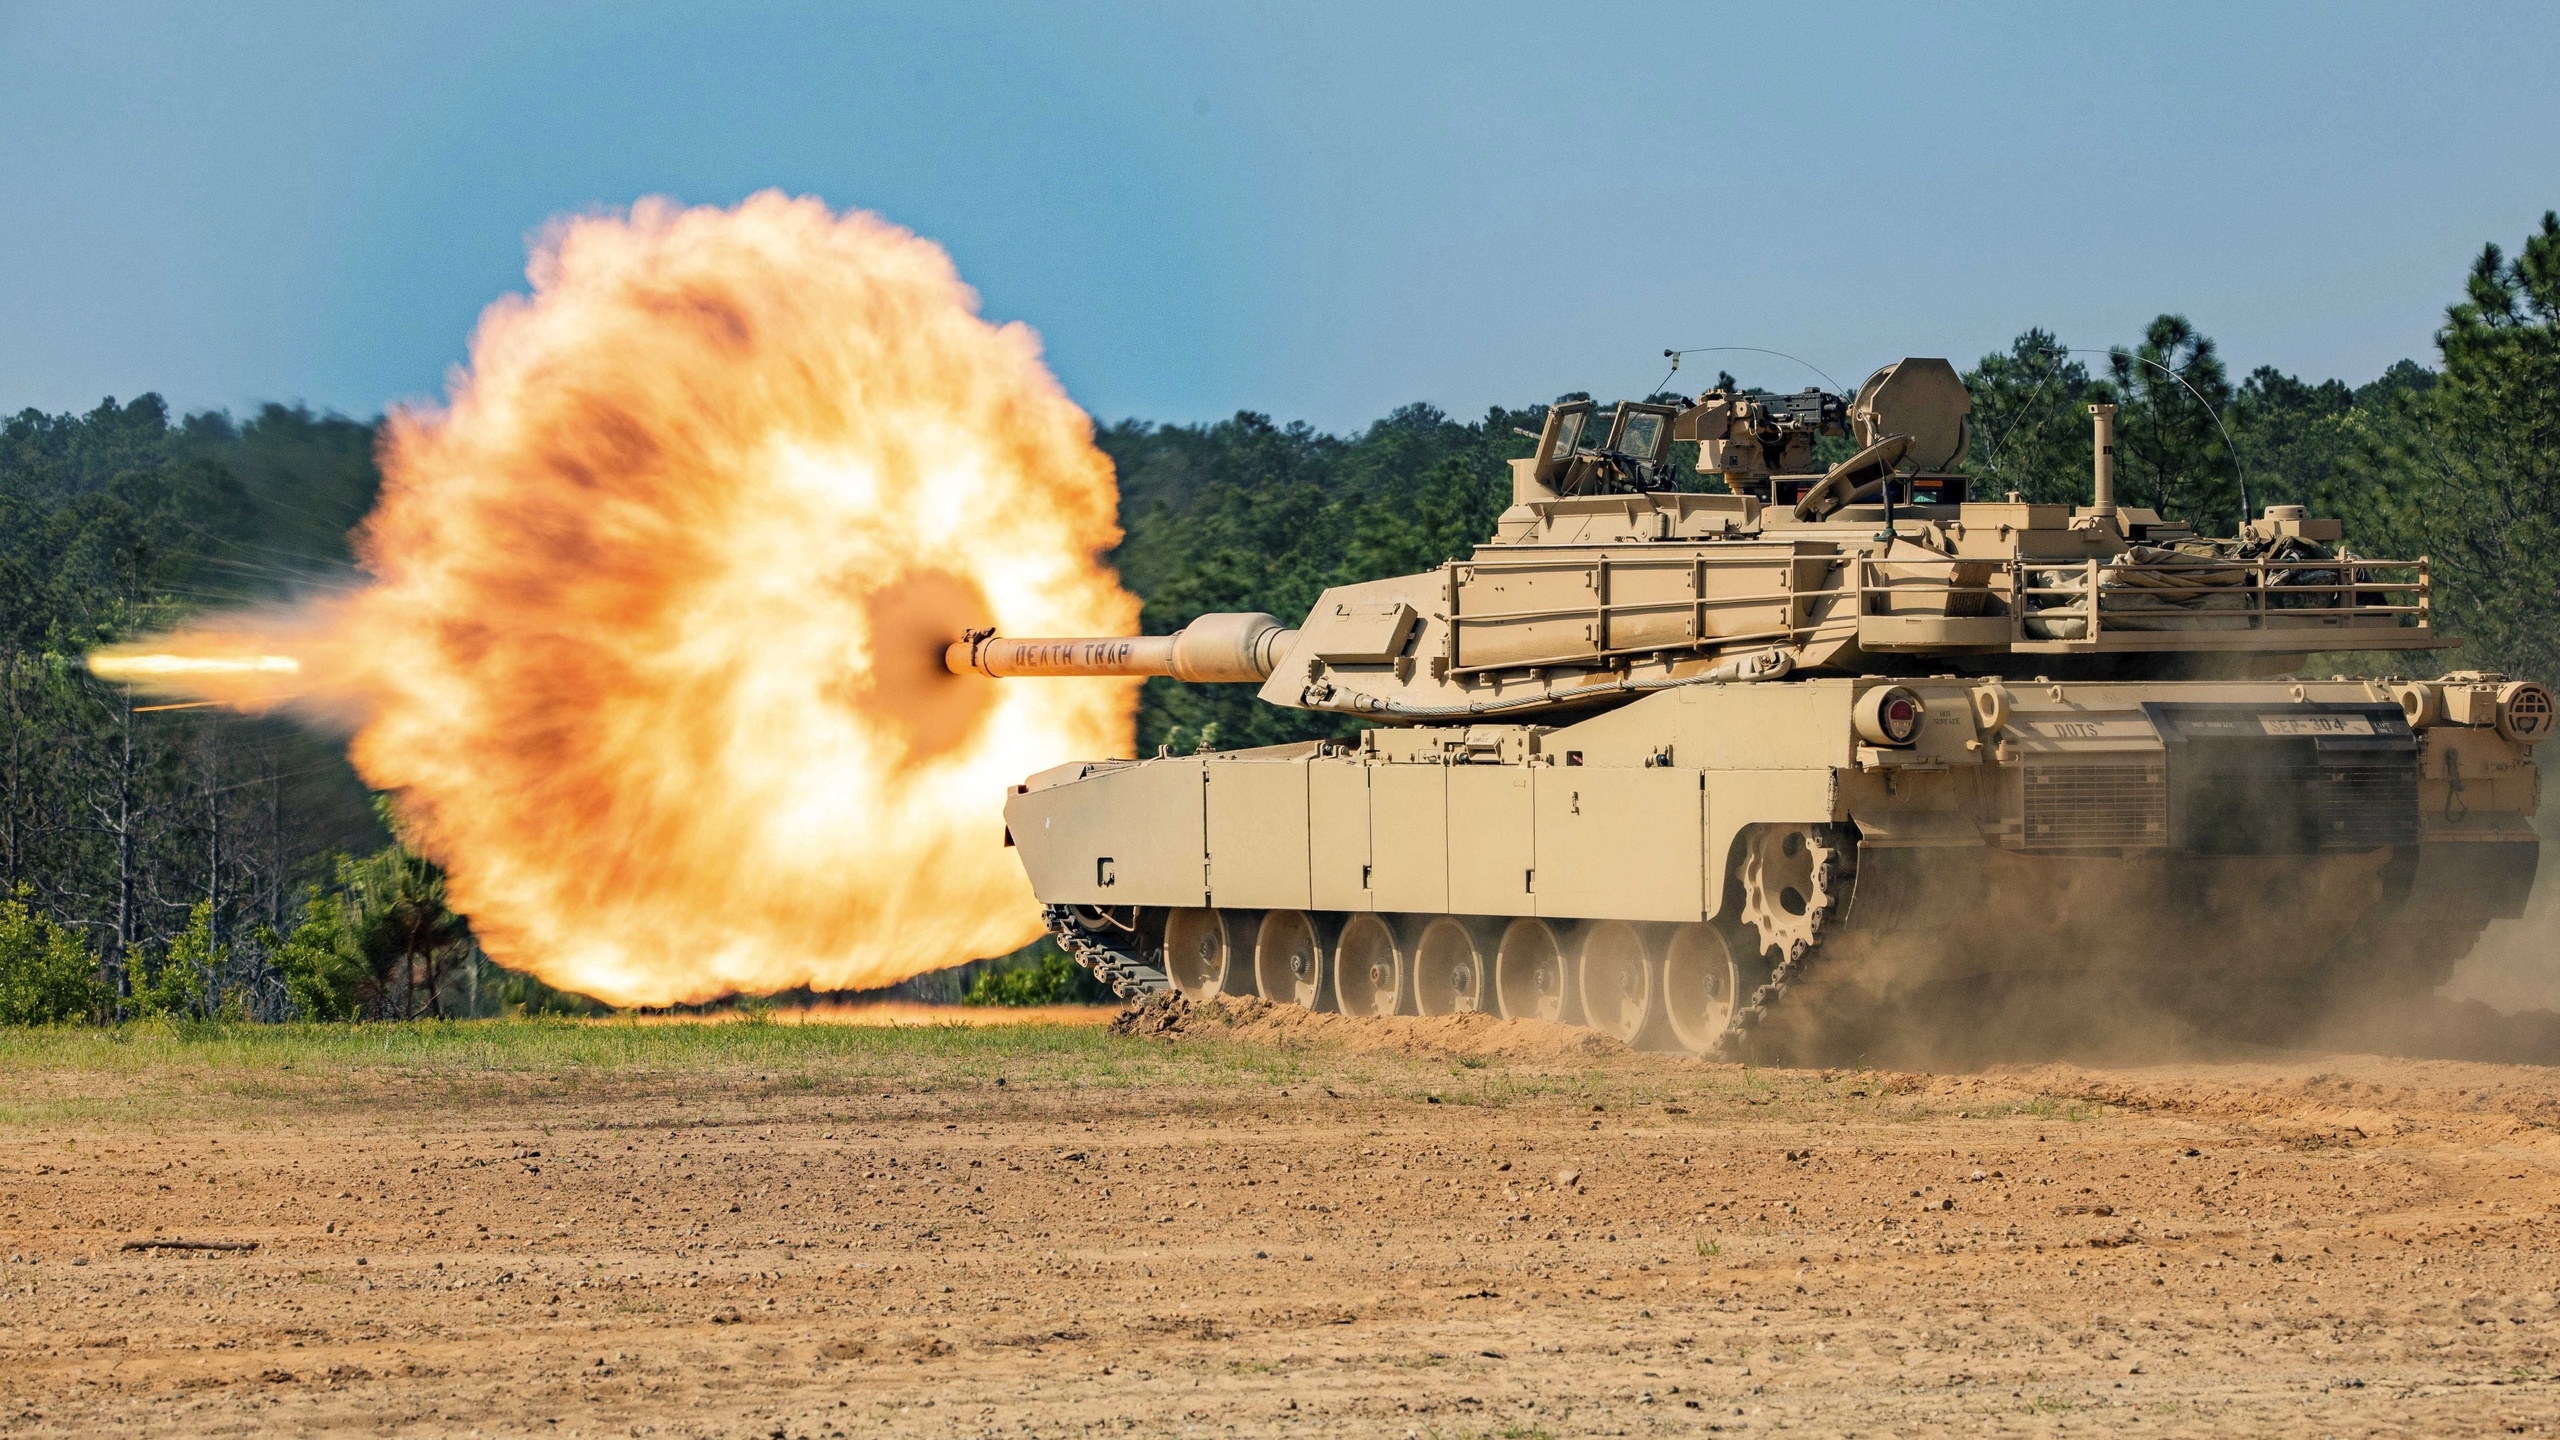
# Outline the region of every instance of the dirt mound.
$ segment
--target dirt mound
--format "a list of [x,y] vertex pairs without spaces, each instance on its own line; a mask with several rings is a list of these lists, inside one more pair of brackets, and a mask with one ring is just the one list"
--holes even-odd
[[1153,994],[1140,1004],[1124,1012],[1110,1023],[1108,1032],[1116,1036],[1169,1037],[1183,1033],[1190,1020],[1192,1006],[1179,992],[1167,990]]
[[1590,1029],[1537,1020],[1504,1020],[1481,1012],[1434,1017],[1358,1017],[1314,1012],[1253,997],[1218,997],[1196,1004],[1170,993],[1155,996],[1114,1023],[1114,1034],[1166,1037],[1206,1035],[1277,1045],[1315,1045],[1351,1051],[1484,1057],[1531,1062],[1601,1062],[1634,1058],[1625,1044]]

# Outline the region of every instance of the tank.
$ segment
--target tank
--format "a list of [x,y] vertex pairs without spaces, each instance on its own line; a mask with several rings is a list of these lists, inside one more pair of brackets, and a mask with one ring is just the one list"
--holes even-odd
[[[1473,554],[1430,571],[1330,589],[1294,628],[1267,614],[1206,614],[1170,637],[959,639],[944,662],[957,675],[1152,675],[1259,686],[1261,701],[1344,717],[1344,738],[1219,753],[1083,760],[1028,777],[1007,799],[1007,831],[1059,944],[1122,994],[1244,995],[1354,1015],[1489,1013],[1591,1026],[1640,1047],[1725,1057],[1820,1042],[1935,997],[2031,994],[2081,981],[2195,1018],[2306,1015],[2343,1000],[2409,997],[2438,984],[2491,918],[2519,915],[2537,863],[2535,749],[2560,717],[2543,685],[2474,671],[2427,679],[2299,676],[2311,658],[2359,654],[2358,671],[2415,670],[2435,647],[2427,560],[2356,556],[2335,521],[2276,505],[2211,538],[2114,496],[2112,407],[2094,406],[2091,503],[2064,506],[1969,490],[1969,397],[1945,359],[1903,358],[1848,395],[1710,391],[1688,405],[1559,403],[1513,474],[1513,502]],[[1684,439],[1722,492],[1675,489],[1673,444]]]

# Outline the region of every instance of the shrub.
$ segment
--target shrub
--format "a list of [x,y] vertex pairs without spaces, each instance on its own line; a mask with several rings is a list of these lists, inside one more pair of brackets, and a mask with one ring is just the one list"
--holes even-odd
[[33,1025],[77,1023],[93,1019],[104,1010],[108,993],[98,974],[98,960],[73,932],[36,913],[28,903],[24,887],[15,895],[0,902],[0,1024]]
[[1051,942],[1044,940],[1017,963],[981,973],[963,999],[964,1005],[1029,1006],[1110,1002],[1113,998],[1108,989],[1081,968]]
[[138,1018],[198,1019],[208,1017],[215,973],[228,957],[228,949],[212,943],[212,903],[204,900],[192,909],[186,926],[158,956],[138,947],[128,954],[132,1013]]
[[273,952],[272,961],[284,981],[295,1014],[308,1021],[343,1021],[358,1018],[372,973],[349,922],[344,898],[315,888],[308,893],[301,921]]

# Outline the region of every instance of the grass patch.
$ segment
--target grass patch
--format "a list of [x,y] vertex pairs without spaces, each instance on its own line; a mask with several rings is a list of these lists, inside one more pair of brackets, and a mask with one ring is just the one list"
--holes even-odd
[[1207,1040],[1175,1046],[1113,1037],[1099,1027],[1062,1025],[876,1026],[657,1023],[536,1018],[362,1025],[167,1025],[112,1028],[0,1029],[0,1126],[256,1117],[279,1107],[448,1106],[678,1094],[691,1098],[820,1100],[892,1091],[972,1093],[993,1100],[1007,1087],[1118,1090],[1167,1084],[1211,1089],[1302,1083],[1313,1070],[1308,1057]]
[[[628,1101],[675,1102],[654,1124],[724,1124],[783,1113],[833,1120],[866,1112],[885,1094],[928,1104],[954,1124],[998,1112],[1026,1093],[1067,1090],[1099,1114],[1122,1096],[1155,1109],[1209,1115],[1241,1098],[1276,1101],[1285,1111],[1345,1103],[1576,1110],[1574,1130],[1692,1116],[1699,1122],[1779,1122],[1822,1108],[1827,1088],[1813,1072],[1590,1067],[1255,1042],[1202,1032],[1175,1042],[1114,1036],[1101,1026],[1050,1023],[879,1025],[667,1022],[638,1018],[520,1018],[387,1024],[264,1025],[162,1022],[107,1028],[0,1028],[0,1130],[234,1123],[257,1129],[302,1114],[359,1109],[387,1114],[474,1109],[525,1120]],[[618,1123],[590,1112],[574,1123]]]
[[2076,1100],[2040,1095],[2023,1107],[2021,1112],[2042,1119],[2051,1119],[2076,1124],[2095,1119],[2102,1113],[2100,1107]]
[[1201,1034],[1176,1043],[1113,1036],[1100,1026],[1039,1023],[877,1026],[540,1017],[357,1025],[140,1024],[111,1028],[0,1028],[0,1129],[144,1126],[215,1121],[258,1127],[302,1112],[481,1109],[522,1118],[541,1109],[640,1099],[682,1102],[675,1123],[719,1123],[753,1114],[854,1112],[885,1094],[930,1101],[957,1123],[1033,1092],[1068,1090],[1095,1102],[1144,1091],[1154,1106],[1208,1111],[1242,1092],[1289,1092],[1281,1104],[1402,1102],[1440,1095],[1449,1103],[1500,1107],[1607,1094],[1608,1076],[1459,1070],[1471,1083],[1452,1088],[1447,1059],[1260,1044]]

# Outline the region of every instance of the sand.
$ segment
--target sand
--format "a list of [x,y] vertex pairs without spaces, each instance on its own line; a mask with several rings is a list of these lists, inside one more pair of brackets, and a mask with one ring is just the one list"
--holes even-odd
[[[201,1106],[145,1068],[20,1062],[0,1137],[0,1422],[7,1435],[480,1434],[712,1436],[1214,1434],[1505,1436],[1678,1433],[2419,1435],[2546,1432],[2560,1416],[2552,1347],[2560,1334],[2560,1071],[2324,1054],[2104,1068],[2047,1065],[1962,1075],[1748,1069],[1631,1054],[1582,1031],[1480,1019],[1363,1024],[1246,1004],[1026,1059],[993,1032],[926,1045],[885,1032],[880,1065],[819,1051],[698,1052],[577,1073],[496,1069],[476,1081],[426,1062],[209,1080]],[[221,1252],[123,1248],[159,1239],[257,1246]]]

